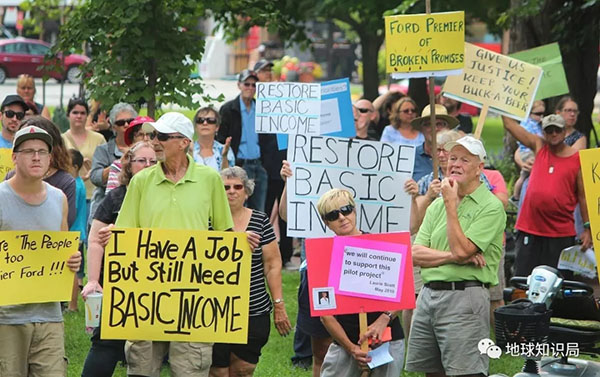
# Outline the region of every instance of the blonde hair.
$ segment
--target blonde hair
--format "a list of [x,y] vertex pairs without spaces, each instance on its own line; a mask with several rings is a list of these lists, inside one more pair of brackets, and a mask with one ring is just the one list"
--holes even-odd
[[34,91],[34,93],[36,89],[34,79],[31,75],[27,74],[22,74],[18,76],[17,85],[17,87],[19,87],[23,85],[29,84],[33,87]]
[[327,213],[340,207],[340,202],[346,202],[341,206],[349,204],[356,207],[355,200],[354,202],[353,196],[349,191],[344,189],[335,188],[328,191],[322,195],[317,203],[317,209],[319,214],[322,218]]
[[400,124],[401,120],[400,116],[400,112],[401,108],[404,103],[408,103],[412,104],[415,108],[415,111],[417,111],[417,105],[415,101],[411,98],[407,96],[401,98],[396,102],[392,105],[390,116],[389,118],[392,125],[396,124]]

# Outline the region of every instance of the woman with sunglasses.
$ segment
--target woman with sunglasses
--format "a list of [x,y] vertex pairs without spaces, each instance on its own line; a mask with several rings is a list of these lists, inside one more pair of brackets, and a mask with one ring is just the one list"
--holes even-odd
[[385,127],[382,134],[381,141],[384,142],[418,146],[422,144],[425,140],[424,136],[420,131],[420,130],[412,126],[411,122],[417,117],[417,106],[414,100],[409,97],[403,97],[392,106],[392,111],[390,117],[391,124]]
[[235,157],[230,145],[232,137],[227,137],[224,145],[214,139],[219,128],[220,122],[220,118],[218,113],[213,107],[205,107],[198,110],[193,118],[194,122],[196,134],[198,138],[194,144],[193,157],[195,161],[199,164],[211,167],[218,172],[231,166],[235,166]]
[[125,140],[125,128],[137,117],[137,113],[131,105],[126,103],[118,103],[112,107],[109,116],[109,121],[115,136],[106,143],[96,148],[93,156],[92,167],[90,174],[90,181],[96,186],[92,197],[89,218],[91,223],[95,210],[104,198],[111,164],[122,157],[129,147]]
[[577,121],[579,112],[577,104],[573,98],[569,96],[563,96],[556,105],[556,112],[554,113],[561,115],[565,121],[565,128],[566,134],[564,142],[570,146],[577,150],[585,149],[587,146],[587,139],[585,135],[574,128]]
[[[88,281],[82,291],[82,295],[85,300],[89,294],[96,292],[102,292],[103,264],[104,248],[98,237],[99,230],[115,222],[119,212],[131,178],[140,171],[157,163],[156,154],[151,144],[145,141],[139,141],[126,151],[122,159],[123,164],[119,178],[121,185],[107,194],[94,215],[88,239]],[[100,327],[93,329],[92,344],[84,364],[82,377],[95,376],[111,376],[118,361],[125,360],[124,351],[125,340],[100,340]]]
[[[275,326],[280,335],[285,336],[291,331],[291,325],[288,319],[282,294],[281,271],[281,259],[277,241],[268,217],[265,213],[244,207],[244,204],[253,191],[254,183],[242,168],[234,166],[221,171],[221,176],[223,180],[234,224],[234,231],[248,233],[249,242],[253,248],[251,270],[248,339],[247,344],[237,344],[215,343],[213,347],[210,375],[214,377],[245,376],[252,376],[260,357],[262,348],[268,341],[270,330],[270,313],[273,309]],[[271,294],[270,298],[267,292],[267,286]]]
[[[321,368],[321,376],[353,376],[360,377],[363,370],[368,369],[367,363],[372,360],[367,353],[361,350],[360,343],[371,340],[373,344],[380,345],[386,328],[391,327],[390,353],[394,361],[371,370],[370,377],[395,377],[401,375],[404,358],[404,335],[398,318],[400,311],[392,312],[376,312],[367,314],[368,328],[365,334],[359,337],[359,319],[357,314],[330,316],[322,316],[321,321],[333,339],[333,343],[329,347]],[[338,236],[351,236],[363,234],[356,226],[356,205],[352,195],[349,191],[342,189],[331,189],[320,198],[317,204],[317,209],[326,226]]]

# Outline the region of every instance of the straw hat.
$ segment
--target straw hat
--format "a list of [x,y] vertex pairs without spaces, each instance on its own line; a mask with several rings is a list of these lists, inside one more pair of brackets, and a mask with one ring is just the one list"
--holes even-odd
[[[447,110],[444,106],[440,104],[436,104],[435,107],[436,119],[442,119],[448,123],[450,130],[459,124],[459,120],[457,118],[448,115]],[[415,128],[421,128],[424,120],[429,120],[431,112],[430,109],[430,105],[427,105],[423,110],[421,116],[411,121],[411,125]]]

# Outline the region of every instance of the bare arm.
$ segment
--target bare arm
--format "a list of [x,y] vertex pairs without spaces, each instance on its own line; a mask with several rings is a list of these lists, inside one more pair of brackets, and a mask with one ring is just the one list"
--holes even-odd
[[[269,290],[273,299],[283,299],[281,271],[282,266],[280,252],[276,240],[275,240],[262,247],[263,253],[264,272]],[[288,335],[291,330],[291,325],[287,315],[284,302],[274,303],[274,322],[279,334],[283,336]]]
[[367,363],[371,360],[367,353],[362,351],[359,345],[351,342],[344,330],[335,317],[331,316],[322,316],[321,321],[334,340],[349,354],[355,359],[362,368],[365,368]]
[[586,149],[587,145],[587,137],[585,136],[581,136],[572,146],[572,148],[576,149],[578,151],[584,149]]
[[459,204],[458,195],[458,183],[446,177],[442,182],[442,194],[446,211],[447,223],[447,234],[450,250],[450,251],[459,263],[464,263],[476,253],[480,250],[472,241],[467,238],[462,229],[458,217],[457,209]]
[[283,179],[285,183],[283,191],[281,197],[279,201],[279,215],[283,221],[287,222],[287,178],[292,177],[292,171],[289,162],[283,159],[282,163],[282,167],[280,171],[280,175],[282,179]]
[[92,223],[89,235],[87,257],[88,277],[88,281],[82,291],[82,295],[85,299],[88,294],[95,292],[102,292],[102,288],[99,279],[103,255],[104,255],[104,247],[99,238],[98,235],[99,230],[109,225],[103,222],[94,219]]
[[[71,271],[76,272],[78,271],[81,263],[81,252],[77,251],[71,255],[67,261],[67,265]],[[63,193],[62,217],[61,224],[61,231],[69,231],[68,222],[68,202],[66,197]]]
[[49,120],[51,120],[51,116],[49,111],[48,106],[44,106],[44,107],[41,113],[41,116]]
[[518,124],[514,119],[504,116],[502,116],[504,127],[516,139],[524,145],[534,151],[535,155],[543,145],[543,140],[538,136],[530,133]]

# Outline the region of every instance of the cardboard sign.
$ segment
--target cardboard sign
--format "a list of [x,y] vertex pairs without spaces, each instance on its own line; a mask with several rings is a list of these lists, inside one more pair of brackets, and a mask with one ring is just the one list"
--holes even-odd
[[[317,316],[400,310],[405,309],[411,309],[415,307],[415,297],[409,231],[400,233],[380,234],[363,234],[358,236],[311,239],[306,240],[307,271],[311,306],[311,316]],[[387,277],[371,275],[368,280],[384,290],[375,295],[365,294],[358,292],[341,292],[332,285],[336,280],[335,276],[343,274],[344,265],[339,263],[339,256],[335,256],[334,242],[339,242],[338,246],[351,245],[358,245],[362,248],[376,250],[385,244],[385,249],[395,248],[398,253],[394,252],[389,254],[402,256],[399,272],[395,277],[391,274]],[[380,293],[385,293],[385,284],[392,284],[397,281],[395,289],[398,293],[398,300],[387,297],[382,297]],[[318,292],[328,292],[329,302],[335,302],[335,307],[324,307],[320,305]],[[379,258],[377,262],[389,266],[395,263]],[[378,273],[375,268],[365,268],[363,265],[362,270],[374,274]],[[367,262],[370,256],[375,256],[379,254],[367,252]],[[396,247],[388,245],[396,243]]]
[[105,253],[102,313],[102,339],[247,343],[251,251],[245,233],[226,232],[128,228],[124,229],[113,229],[113,235]]
[[519,120],[525,119],[529,114],[542,74],[542,68],[485,49],[465,42],[465,66],[462,74],[448,77],[443,88],[443,95],[482,108],[487,105],[491,111]]
[[1,231],[0,236],[0,297],[0,306],[19,304],[70,301],[73,284],[74,274],[68,267],[66,263],[70,256],[78,251],[79,241],[79,232],[35,231]]
[[543,75],[534,100],[540,100],[551,97],[567,94],[569,90],[562,62],[562,57],[558,43],[554,43],[515,53],[510,55],[510,57],[541,67],[543,70]]
[[[600,260],[599,252],[600,248],[600,149],[587,149],[579,151],[582,175],[590,225],[592,239],[595,253],[596,261]],[[600,277],[600,268],[598,271]]]
[[2,180],[6,177],[7,173],[14,169],[14,165],[12,159],[12,150],[7,148],[0,148],[0,179],[3,179]]
[[[350,91],[350,83],[348,78],[344,78],[321,83],[321,134],[331,136],[351,138],[356,136],[352,107],[352,103]],[[277,134],[278,148],[283,150],[288,148],[288,134]]]
[[353,195],[356,202],[357,223],[359,228],[370,233],[385,233],[409,230],[411,198],[403,189],[405,181],[411,178],[414,165],[415,146],[411,146],[352,139],[345,139],[326,136],[315,136],[295,135],[291,139],[287,157],[294,175],[287,180],[288,215],[287,224],[288,235],[292,237],[315,238],[333,234],[325,225],[318,213],[316,205],[320,197],[332,188],[341,188],[349,190]]
[[390,16],[385,18],[386,72],[391,73],[393,78],[414,77],[444,76],[460,73],[465,63],[464,49],[465,19],[463,11],[442,13]]
[[321,85],[317,83],[271,82],[273,83],[257,82],[256,99],[255,128],[257,133],[272,133],[316,135],[321,134],[321,122],[320,118],[321,112]]

